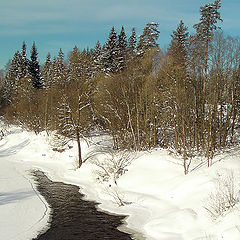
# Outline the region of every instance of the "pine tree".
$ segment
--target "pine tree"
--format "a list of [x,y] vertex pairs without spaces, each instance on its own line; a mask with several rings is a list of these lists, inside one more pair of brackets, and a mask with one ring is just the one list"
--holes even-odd
[[218,20],[222,21],[219,11],[219,10],[221,6],[221,0],[217,0],[212,4],[208,4],[202,7],[200,7],[201,18],[199,23],[193,26],[196,30],[197,34],[197,38],[204,43],[205,47],[205,59],[204,74],[203,91],[205,94],[206,88],[207,73],[208,65],[208,60],[209,44],[213,35],[213,33],[217,28],[216,23],[217,25]]
[[33,44],[31,52],[31,57],[29,69],[30,71],[32,82],[34,88],[39,89],[43,87],[43,80],[40,73],[40,68],[39,63],[37,57],[38,55],[35,43],[34,41]]
[[135,28],[132,29],[132,34],[129,39],[128,42],[128,52],[130,55],[134,55],[135,54],[137,41],[136,36]]
[[210,162],[209,155],[211,151],[210,150],[212,142],[212,128],[210,127],[206,129],[206,125],[211,126],[213,121],[209,121],[206,115],[206,111],[207,91],[208,67],[209,55],[209,49],[210,43],[212,39],[214,31],[217,30],[217,22],[222,20],[220,15],[219,10],[221,6],[221,0],[216,0],[214,3],[206,5],[200,8],[201,17],[200,18],[200,23],[193,25],[197,32],[194,40],[197,44],[201,46],[203,55],[200,54],[200,60],[203,64],[201,71],[203,72],[203,77],[201,72],[198,78],[199,83],[195,84],[198,88],[196,92],[197,92],[198,96],[198,102],[200,102],[195,105],[199,105],[197,111],[198,117],[197,122],[199,123],[198,130],[199,128],[198,137],[198,141],[208,157],[208,166],[210,166]]
[[147,24],[146,25],[144,29],[142,34],[141,34],[139,38],[139,42],[137,46],[137,50],[139,55],[140,55],[144,54],[147,50],[158,47],[158,43],[157,42],[159,35],[160,31],[158,29],[159,24],[157,23],[152,22]]

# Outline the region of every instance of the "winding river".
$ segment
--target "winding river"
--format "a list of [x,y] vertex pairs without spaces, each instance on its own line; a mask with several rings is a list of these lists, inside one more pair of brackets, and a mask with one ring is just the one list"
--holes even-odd
[[133,239],[129,234],[122,232],[117,229],[118,226],[122,225],[122,221],[126,216],[122,216],[110,215],[97,210],[96,207],[97,203],[88,201],[82,200],[83,195],[79,191],[79,187],[72,185],[59,182],[53,182],[47,178],[47,177],[42,171],[36,171],[32,174],[36,177],[37,189],[46,200],[51,208],[50,228],[45,233],[40,233],[38,237],[33,240],[104,240],[102,239],[115,240],[128,240]]

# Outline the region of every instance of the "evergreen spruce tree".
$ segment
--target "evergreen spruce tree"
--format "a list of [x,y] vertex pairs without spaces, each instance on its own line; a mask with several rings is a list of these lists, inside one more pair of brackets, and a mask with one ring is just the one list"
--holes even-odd
[[146,25],[143,31],[139,38],[139,42],[137,46],[137,50],[139,55],[140,55],[144,54],[147,50],[158,47],[157,41],[159,36],[160,31],[158,29],[159,24],[157,23],[152,22],[147,24]]
[[97,72],[101,72],[102,70],[102,48],[100,42],[98,41],[96,45],[92,51],[92,55],[91,53],[93,59],[94,65],[94,70],[93,74],[95,75]]
[[66,65],[64,61],[64,54],[61,48],[60,49],[58,53],[57,62],[57,66],[58,64],[57,68],[59,68],[56,70],[60,72],[58,73],[64,72],[62,71],[66,70]]
[[14,54],[13,59],[14,60],[12,60],[10,69],[9,69],[12,75],[15,78],[14,81],[18,81],[21,77],[22,73],[21,72],[21,55],[19,51],[18,51]]
[[26,45],[25,41],[23,41],[21,55],[22,53],[22,57],[26,59],[27,58],[26,49]]
[[127,43],[125,31],[123,25],[122,28],[119,37],[118,35],[117,48],[117,71],[119,71],[123,70],[126,64],[127,50]]
[[44,84],[47,89],[50,87],[51,87],[52,83],[51,85],[51,63],[52,65],[51,61],[51,57],[50,53],[48,53],[46,59],[45,63],[42,70],[42,74],[41,74],[43,78]]
[[64,61],[64,54],[61,48],[60,48],[58,53],[58,57],[59,63],[60,61],[63,65]]
[[95,69],[94,66],[94,60],[88,48],[86,49],[88,50],[83,51],[80,56],[81,57],[82,75],[82,79],[86,81],[87,80],[88,80],[94,76]]
[[56,83],[58,79],[57,74],[58,76],[57,65],[57,57],[54,57],[51,62],[50,71],[49,69],[50,73],[50,78],[51,80],[50,84],[51,86],[56,84]]
[[115,31],[114,27],[112,27],[106,44],[104,45],[103,50],[102,59],[103,67],[103,71],[108,74],[111,73],[116,73],[117,71],[118,64],[117,61],[117,41],[117,35]]
[[21,74],[22,76],[20,77],[25,77],[29,75],[29,62],[27,58],[26,49],[26,45],[25,40],[22,45],[21,58],[22,58],[21,61]]
[[43,81],[40,72],[40,68],[39,63],[37,57],[38,55],[35,43],[34,41],[33,44],[31,52],[31,57],[29,69],[31,76],[32,83],[34,88],[39,89],[43,87]]
[[128,51],[129,55],[133,55],[135,54],[137,41],[136,36],[135,28],[132,29],[132,34],[129,39],[128,42]]
[[11,97],[14,91],[16,90],[18,82],[20,79],[22,75],[21,70],[21,63],[22,57],[21,59],[21,55],[18,50],[14,55],[12,61],[11,59],[10,65],[7,71],[4,81],[4,97],[6,101],[11,101]]
[[16,81],[18,77],[19,65],[20,54],[18,50],[14,55],[12,61],[11,59],[11,63],[6,75],[6,78],[10,80],[10,78],[12,82],[15,82]]
[[64,61],[64,54],[61,48],[58,53],[58,56],[53,59],[52,62],[50,71],[51,73],[51,83],[54,85],[58,84],[63,85],[65,85],[67,81],[67,67]]
[[171,36],[172,38],[169,49],[168,50],[169,54],[173,57],[173,60],[176,65],[183,65],[184,68],[186,66],[187,54],[187,50],[189,38],[189,32],[187,31],[188,29],[184,24],[182,20],[181,20],[176,30],[175,30]]
[[118,38],[118,46],[120,50],[123,54],[124,56],[127,48],[127,42],[126,37],[127,39],[124,28],[122,25],[121,31]]
[[80,53],[81,54],[76,45],[70,53],[69,58],[69,67],[68,82],[71,83],[80,81],[80,80],[82,76],[82,70]]

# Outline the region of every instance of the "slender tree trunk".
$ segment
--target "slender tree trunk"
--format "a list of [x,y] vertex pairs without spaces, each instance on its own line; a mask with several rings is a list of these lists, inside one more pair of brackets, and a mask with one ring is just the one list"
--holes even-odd
[[139,116],[139,112],[138,105],[139,107],[137,100],[136,101],[135,105],[136,103],[136,121],[137,135],[137,146],[141,145],[140,144],[140,131]]
[[48,89],[47,92],[46,98],[45,109],[45,116],[44,123],[45,127],[44,125],[45,129],[46,132],[48,136],[49,134],[48,133],[48,129],[49,115],[48,108],[49,110],[49,98]]
[[224,128],[223,137],[223,144],[222,144],[224,148],[226,145],[226,143],[229,129],[230,123],[230,114],[229,105],[227,105],[227,113],[226,120]]
[[127,108],[128,118],[131,131],[134,143],[134,147],[136,152],[138,149],[136,138],[135,133],[133,127],[131,114],[130,109],[129,103],[128,105],[127,101],[125,101]]
[[185,133],[185,124],[183,118],[182,120],[182,125],[183,131],[182,138],[183,146],[183,150],[184,166],[184,174],[187,175],[188,173],[187,157],[186,150],[186,141],[185,136],[186,138]]
[[233,142],[233,138],[235,126],[236,114],[236,91],[235,76],[234,77],[233,81],[232,94],[232,104],[231,102],[232,108],[232,119],[231,134],[231,138],[230,140],[232,144]]
[[235,126],[236,116],[236,109],[234,106],[233,112],[233,116],[231,117],[233,117],[232,121],[231,134],[231,141],[230,139],[231,143],[233,143],[233,139]]
[[205,138],[204,134],[205,126],[205,112],[206,94],[207,94],[206,91],[207,73],[208,67],[208,55],[209,49],[208,51],[209,45],[209,39],[207,39],[206,42],[205,56],[204,71],[204,76],[202,85],[202,89],[201,104],[202,105],[201,108],[201,142],[202,148],[205,149]]
[[81,167],[82,163],[81,147],[80,138],[80,136],[79,131],[77,128],[76,132],[77,140],[78,150],[78,154],[79,168]]
[[204,74],[203,88],[203,92],[204,98],[205,100],[206,92],[206,85],[207,77],[208,61],[208,51],[209,45],[209,41],[207,38],[206,45],[205,59]]
[[220,117],[219,132],[219,144],[221,148],[222,145],[223,131],[223,106],[221,102],[220,109]]
[[154,117],[154,147],[158,146],[157,145],[158,133],[157,124],[157,120],[155,115]]

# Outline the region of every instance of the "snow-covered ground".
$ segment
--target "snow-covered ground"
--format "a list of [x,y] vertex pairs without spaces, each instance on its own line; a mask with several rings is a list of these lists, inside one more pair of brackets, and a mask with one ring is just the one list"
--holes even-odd
[[[112,181],[102,183],[97,171],[102,170],[92,163],[97,159],[101,162],[110,157],[100,151],[100,144],[109,142],[106,137],[97,136],[91,139],[89,146],[85,141],[82,142],[84,163],[81,168],[77,170],[77,146],[72,142],[72,148],[67,147],[64,152],[53,151],[55,147],[52,138],[45,133],[36,135],[12,126],[5,137],[0,142],[0,239],[9,240],[26,240],[36,236],[37,232],[46,228],[50,211],[44,199],[36,192],[30,172],[33,169],[42,169],[53,181],[62,181],[80,186],[82,192],[86,194],[86,199],[95,200],[101,203],[99,207],[104,210],[120,214],[128,215],[125,225],[129,228],[141,233],[142,237],[138,235],[138,239],[161,240],[221,240],[240,240],[240,216],[239,203],[216,219],[212,219],[205,207],[209,204],[209,194],[215,190],[219,179],[226,179],[222,176],[228,175],[232,171],[235,178],[234,182],[236,189],[240,189],[240,150],[236,149],[215,157],[213,166],[209,168],[198,159],[191,166],[197,166],[186,177],[183,173],[183,167],[180,159],[170,154],[167,150],[157,149],[150,152],[144,152],[138,153],[127,168],[128,169],[117,181],[117,185]],[[119,198],[124,202],[125,206],[118,206],[115,199]]]

